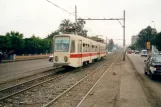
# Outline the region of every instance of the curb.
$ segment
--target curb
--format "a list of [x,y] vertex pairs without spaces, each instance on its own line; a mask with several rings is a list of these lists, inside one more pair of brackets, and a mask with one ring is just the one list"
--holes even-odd
[[0,61],[0,64],[4,63],[17,62],[23,61],[34,60],[43,59],[47,59],[49,57],[45,57],[41,58],[32,58],[19,60],[15,60],[3,61],[3,59],[1,63]]

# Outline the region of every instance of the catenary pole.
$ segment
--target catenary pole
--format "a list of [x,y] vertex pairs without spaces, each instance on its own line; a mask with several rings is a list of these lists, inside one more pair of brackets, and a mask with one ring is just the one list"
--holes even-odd
[[76,30],[77,26],[77,6],[75,4],[75,34],[77,34],[77,28]]
[[123,61],[125,61],[125,52],[126,54],[125,47],[125,9],[123,12]]

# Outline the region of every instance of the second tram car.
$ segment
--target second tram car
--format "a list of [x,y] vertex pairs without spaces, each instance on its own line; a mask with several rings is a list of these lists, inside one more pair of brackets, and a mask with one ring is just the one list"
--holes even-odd
[[106,52],[106,45],[104,43],[100,43],[84,37],[76,35],[68,34],[64,34],[60,35],[56,35],[53,39],[54,43],[54,55],[53,59],[54,65],[61,65],[65,67],[69,66],[72,67],[80,67],[84,64],[92,63],[95,60],[99,60],[107,55]]

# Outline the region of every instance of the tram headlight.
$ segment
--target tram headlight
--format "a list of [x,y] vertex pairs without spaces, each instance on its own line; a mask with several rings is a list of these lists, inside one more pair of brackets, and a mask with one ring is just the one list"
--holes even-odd
[[58,60],[58,56],[54,56],[56,57],[54,58],[57,63]]
[[64,58],[65,63],[66,62],[68,61],[68,57],[66,55]]

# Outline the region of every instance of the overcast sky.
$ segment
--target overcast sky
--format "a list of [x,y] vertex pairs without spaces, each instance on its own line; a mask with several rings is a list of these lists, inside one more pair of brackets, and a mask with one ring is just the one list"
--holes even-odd
[[[126,12],[126,44],[131,44],[131,36],[138,34],[141,29],[146,27],[149,25],[154,28],[154,23],[150,22],[154,20],[157,31],[161,31],[161,0],[49,0],[70,12],[74,13],[74,6],[77,5],[78,11],[78,17],[85,18],[123,18],[123,10],[127,11]],[[0,35],[4,35],[6,32],[13,31],[18,31],[24,34],[24,37],[30,37],[34,34],[39,37],[43,38],[55,30],[57,30],[60,23],[63,19],[69,19],[74,22],[74,16],[71,15],[54,6],[45,0],[0,0]],[[108,39],[113,38],[115,43],[122,44],[122,40],[114,40],[117,39],[122,39],[123,35],[123,30],[118,21],[87,21],[85,26],[88,31],[89,29],[88,35],[92,36],[93,35],[103,35],[102,39],[103,38],[107,37]]]

